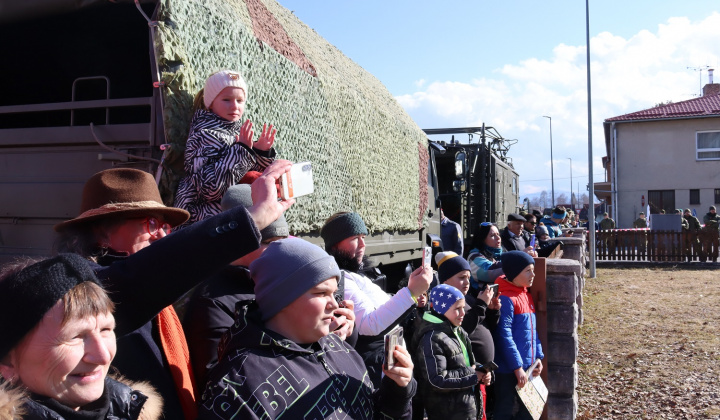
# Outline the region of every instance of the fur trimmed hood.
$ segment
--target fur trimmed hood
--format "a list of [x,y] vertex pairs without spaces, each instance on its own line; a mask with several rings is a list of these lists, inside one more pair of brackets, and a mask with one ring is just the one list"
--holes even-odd
[[[160,420],[162,416],[163,401],[159,394],[148,382],[132,382],[120,376],[115,376],[109,375],[106,381],[106,385],[114,383],[113,391],[120,390],[126,394],[131,395],[135,395],[142,394],[145,399],[139,414],[136,418],[138,420]],[[40,410],[51,411],[50,409],[34,402],[28,404],[28,393],[24,388],[20,387],[11,386],[8,382],[0,383],[0,420],[17,420],[21,419],[30,412]]]

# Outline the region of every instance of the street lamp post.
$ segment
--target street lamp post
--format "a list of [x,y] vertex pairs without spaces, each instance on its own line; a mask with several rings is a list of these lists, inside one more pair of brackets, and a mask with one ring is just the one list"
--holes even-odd
[[572,158],[568,158],[570,161],[570,185],[571,183],[570,194],[571,208],[573,208],[573,200],[572,195],[573,197],[573,192],[572,183],[573,185],[572,178]]
[[555,205],[554,184],[553,155],[552,134],[552,118],[549,116],[543,116],[544,118],[548,118],[549,120],[550,134],[550,145],[551,167],[551,182],[552,206],[554,209]]

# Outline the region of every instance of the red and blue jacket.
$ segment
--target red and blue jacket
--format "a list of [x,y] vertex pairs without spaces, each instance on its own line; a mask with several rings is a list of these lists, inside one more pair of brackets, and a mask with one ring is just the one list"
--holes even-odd
[[533,300],[526,287],[520,287],[508,281],[504,275],[495,280],[499,287],[501,306],[499,323],[493,334],[495,349],[495,362],[498,366],[498,373],[511,373],[519,367],[527,370],[537,358],[543,360],[544,356],[537,332],[537,325]]

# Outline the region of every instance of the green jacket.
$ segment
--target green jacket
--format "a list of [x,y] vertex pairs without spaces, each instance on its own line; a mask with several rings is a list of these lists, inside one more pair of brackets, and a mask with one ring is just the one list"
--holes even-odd
[[687,221],[688,225],[687,228],[683,223],[683,227],[691,231],[696,231],[700,230],[700,223],[697,217],[691,215],[689,216],[683,216],[683,219]]
[[647,220],[643,218],[639,218],[634,221],[633,226],[635,228],[646,228],[648,227],[647,222]]
[[615,229],[615,222],[613,219],[608,217],[601,220],[599,223],[600,230],[606,230]]

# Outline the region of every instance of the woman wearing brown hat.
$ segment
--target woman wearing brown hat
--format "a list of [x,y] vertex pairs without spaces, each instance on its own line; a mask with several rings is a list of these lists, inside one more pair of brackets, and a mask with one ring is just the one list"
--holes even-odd
[[44,261],[23,260],[6,266],[0,274],[0,334],[3,338],[0,350],[0,419],[58,419],[71,420],[94,419],[131,419],[154,420],[162,418],[162,400],[148,383],[133,383],[120,378],[108,377],[110,364],[116,352],[115,321],[112,314],[114,305],[107,294],[97,283],[97,279],[85,260],[76,254],[62,254]]
[[131,380],[147,380],[160,392],[165,401],[165,419],[194,419],[196,415],[195,398],[199,393],[195,386],[182,328],[171,305],[190,289],[229,263],[258,248],[260,243],[260,231],[278,217],[295,201],[277,201],[276,180],[292,166],[290,162],[278,159],[252,184],[253,206],[247,209],[240,207],[224,212],[167,236],[174,227],[188,219],[188,214],[183,210],[164,206],[152,176],[142,171],[124,168],[106,170],[94,175],[87,181],[83,191],[81,213],[78,217],[54,226],[60,236],[57,249],[61,252],[75,252],[95,262],[93,266],[99,279],[117,305],[116,320],[119,328],[132,332],[118,339],[118,355],[112,363],[120,372]]

